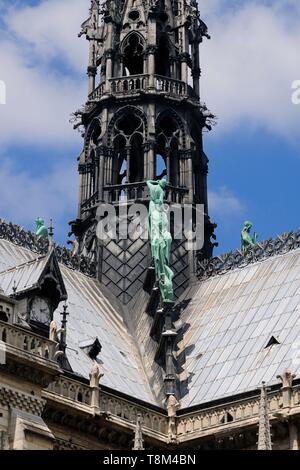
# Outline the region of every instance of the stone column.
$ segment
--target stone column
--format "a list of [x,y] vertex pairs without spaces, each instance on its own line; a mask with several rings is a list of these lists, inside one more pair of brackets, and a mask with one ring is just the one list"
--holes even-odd
[[89,66],[87,71],[88,77],[88,94],[90,97],[90,94],[94,91],[95,87],[95,81],[97,73],[97,67],[95,66]]
[[145,179],[154,179],[155,177],[155,169],[156,165],[155,158],[155,141],[151,141],[147,142],[147,158]]
[[112,78],[113,66],[113,59],[112,61],[113,55],[113,51],[112,49],[108,49],[106,53],[106,91],[109,92],[111,91],[111,87],[110,80]]
[[104,161],[105,157],[104,152],[105,154],[104,149],[103,147],[99,147],[97,150],[99,158],[99,167],[98,186],[98,197],[99,201],[103,201],[103,196],[104,176]]
[[195,93],[199,98],[200,96],[200,77],[201,73],[200,68],[194,68],[192,71],[193,82],[193,86]]
[[289,424],[289,432],[290,446],[290,450],[299,450],[299,446],[298,433],[297,425],[292,421],[290,421]]
[[154,79],[155,71],[155,58],[156,46],[149,46],[147,50],[148,58],[148,64],[149,84],[149,88],[155,88],[155,77]]

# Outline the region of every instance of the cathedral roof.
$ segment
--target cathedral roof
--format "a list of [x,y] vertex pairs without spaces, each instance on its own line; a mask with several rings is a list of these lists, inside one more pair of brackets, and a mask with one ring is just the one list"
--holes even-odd
[[186,381],[184,381],[182,407],[192,406],[254,390],[260,387],[262,380],[269,384],[278,383],[277,375],[286,367],[300,375],[300,362],[296,351],[300,349],[300,248],[277,255],[273,255],[266,259],[241,266],[196,282],[186,291],[182,300],[188,304],[180,317],[185,326],[184,340],[180,349],[185,352],[185,371]]
[[[178,346],[177,357],[180,357],[181,408],[200,405],[217,400],[223,400],[238,394],[257,390],[263,381],[271,385],[279,382],[277,375],[285,368],[291,369],[296,375],[300,375],[300,361],[297,357],[298,341],[300,334],[300,257],[299,232],[286,234],[274,241],[265,242],[246,254],[238,252],[216,258],[202,264],[198,272],[199,276],[184,293],[179,302],[183,306],[178,329]],[[154,391],[156,378],[146,370],[151,361],[151,356],[138,339],[142,327],[144,336],[150,336],[150,331],[142,315],[147,297],[132,308],[140,310],[130,312],[132,322],[141,317],[143,325],[130,327],[124,308],[99,281],[92,277],[88,261],[75,260],[63,249],[55,247],[60,261],[59,266],[68,295],[69,314],[67,329],[67,356],[74,373],[88,380],[92,360],[82,345],[98,339],[103,349],[97,358],[104,372],[101,384],[134,398],[156,405],[161,404]],[[3,222],[0,228],[0,285],[6,294],[12,294],[12,273],[18,274],[24,285],[32,284],[41,271],[47,257],[43,248],[37,246],[31,234],[21,231],[14,226],[13,237]],[[60,324],[61,304],[55,313],[55,321]]]

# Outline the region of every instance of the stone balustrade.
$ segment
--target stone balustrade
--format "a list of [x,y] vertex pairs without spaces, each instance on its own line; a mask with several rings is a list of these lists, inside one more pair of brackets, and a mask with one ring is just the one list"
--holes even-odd
[[[155,436],[164,440],[166,436],[168,427],[168,418],[162,413],[151,411],[145,407],[138,405],[127,400],[113,395],[101,389],[100,392],[99,408],[100,412],[106,414],[111,421],[115,421],[119,425],[131,423],[134,430],[136,423],[137,415],[141,413],[143,425],[143,433],[150,435]],[[92,395],[92,388],[88,385],[72,379],[64,377],[61,377],[54,382],[50,384],[44,394],[44,398],[50,398],[55,401],[61,401],[63,398],[65,406],[68,402],[71,407],[73,401],[74,407],[86,408],[87,413],[90,406],[90,412],[92,413],[91,399]]]
[[175,97],[188,97],[197,102],[198,98],[191,87],[185,82],[158,75],[154,75],[152,82],[148,74],[141,74],[139,75],[135,75],[113,78],[106,82],[101,83],[89,96],[89,102],[97,102],[105,95],[115,95],[122,94],[120,95],[144,92],[154,92]]
[[[137,183],[132,183],[121,185],[110,185],[104,187],[104,200],[109,203],[117,203],[120,201],[125,201],[148,200],[149,196],[147,187],[146,182],[141,182]],[[171,203],[184,203],[184,198],[188,193],[188,189],[180,187],[168,186],[165,191],[166,202]]]
[[55,361],[56,343],[47,339],[37,335],[17,326],[8,324],[8,323],[0,321],[0,340],[8,346],[14,348],[19,351],[23,351],[37,357],[51,361]]
[[[258,395],[252,398],[246,399],[227,404],[200,410],[179,416],[177,422],[177,437],[180,442],[197,438],[203,436],[207,436],[222,431],[222,428],[227,429],[232,429],[253,424],[257,424],[259,419],[259,412],[260,396]],[[270,418],[272,418],[272,413],[282,410],[282,394],[279,390],[278,392],[272,392],[268,394],[270,414]],[[293,404],[298,405],[298,402]]]
[[[238,400],[222,405],[218,405],[191,412],[180,411],[176,421],[177,433],[177,441],[183,443],[201,437],[213,435],[227,431],[234,432],[235,429],[245,429],[250,426],[258,426],[260,398],[259,392],[254,396]],[[168,442],[169,420],[164,410],[150,410],[142,405],[116,395],[106,390],[100,390],[99,408],[100,412],[108,416],[109,420],[127,428],[130,424],[134,430],[138,413],[142,418],[143,434],[153,437],[163,442]],[[90,386],[65,377],[61,377],[49,386],[43,398],[50,398],[57,401],[62,397],[68,400],[71,407],[73,402],[75,408],[85,404],[87,412],[91,405],[91,398],[92,390]],[[284,413],[282,391],[278,390],[269,392],[268,397],[271,422],[278,419],[277,413]],[[290,415],[300,413],[300,385],[295,385],[292,389]]]

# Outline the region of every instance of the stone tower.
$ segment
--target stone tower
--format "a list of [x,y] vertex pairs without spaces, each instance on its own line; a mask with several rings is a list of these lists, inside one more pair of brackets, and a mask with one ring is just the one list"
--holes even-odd
[[[196,1],[175,0],[108,0],[102,4],[97,0],[92,0],[89,19],[83,23],[81,35],[85,35],[89,42],[88,87],[88,100],[84,108],[76,113],[79,120],[77,125],[84,129],[84,147],[79,161],[80,188],[78,218],[72,224],[72,229],[79,242],[79,250],[96,261],[99,279],[125,304],[130,304],[143,286],[151,260],[148,241],[142,240],[113,240],[99,243],[96,236],[96,212],[100,204],[109,203],[119,209],[121,204],[137,201],[147,204],[148,197],[146,179],[156,179],[166,175],[170,185],[167,195],[167,202],[181,205],[188,204],[203,204],[205,215],[205,244],[198,257],[210,258],[214,244],[210,240],[213,235],[214,225],[209,221],[207,199],[207,182],[208,160],[203,150],[202,135],[204,128],[210,129],[209,121],[213,118],[205,106],[200,104],[200,86],[199,46],[204,36],[208,37],[207,28],[200,17]],[[174,281],[175,293],[177,297],[184,291],[193,273],[195,256],[187,251],[183,240],[174,242],[171,264],[175,274]]]

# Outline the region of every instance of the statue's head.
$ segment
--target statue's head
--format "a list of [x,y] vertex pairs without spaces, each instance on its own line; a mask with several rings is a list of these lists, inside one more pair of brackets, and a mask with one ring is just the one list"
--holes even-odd
[[39,228],[45,225],[44,220],[42,218],[38,217],[35,222],[36,222],[36,227]]
[[160,185],[164,190],[166,186],[167,186],[168,182],[165,176],[164,178],[162,178],[159,182]]
[[253,225],[251,221],[245,221],[244,225],[244,229],[247,229],[245,230],[250,231]]

